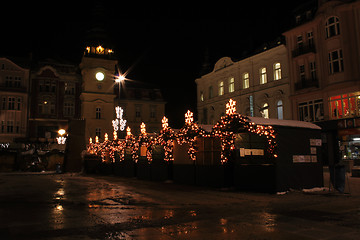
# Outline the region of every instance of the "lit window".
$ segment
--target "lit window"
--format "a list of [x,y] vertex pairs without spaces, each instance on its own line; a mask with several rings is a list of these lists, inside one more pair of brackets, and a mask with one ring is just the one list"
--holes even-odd
[[200,93],[200,101],[203,102],[204,100],[204,93],[202,90]]
[[347,118],[357,117],[360,116],[360,94],[358,93],[349,93],[351,94],[346,94],[330,97],[329,104],[331,116],[332,119]]
[[267,77],[266,68],[261,68],[260,71],[260,84],[264,84],[267,83]]
[[235,82],[234,77],[231,77],[229,80],[229,92],[234,92],[235,90]]
[[245,72],[247,73],[243,73],[242,77],[243,81],[243,87],[244,89],[249,88],[249,73]]
[[218,91],[219,96],[225,95],[224,94],[224,83],[225,82],[221,81],[219,83],[219,93]]
[[340,34],[340,31],[339,18],[335,17],[331,17],[327,20],[325,28],[326,30],[326,37],[329,38]]
[[281,78],[281,65],[280,63],[276,63],[273,65],[274,71],[274,80],[280,80]]
[[342,50],[340,49],[329,53],[328,55],[329,65],[329,73],[331,74],[339,72],[343,72],[344,69],[343,62]]
[[277,113],[278,119],[283,119],[283,104],[282,100],[279,100],[277,103]]
[[268,110],[269,106],[268,103],[264,103],[262,109],[261,114],[262,112],[262,117],[265,118],[267,118],[268,120],[269,116],[269,108]]

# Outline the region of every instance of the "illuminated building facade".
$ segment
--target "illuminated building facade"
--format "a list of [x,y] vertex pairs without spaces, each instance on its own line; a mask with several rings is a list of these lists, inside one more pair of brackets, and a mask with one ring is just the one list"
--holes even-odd
[[17,63],[23,61],[13,61],[8,58],[0,58],[0,143],[11,143],[18,139],[26,137],[27,129],[27,120],[28,108],[29,72],[28,64],[21,64]]
[[197,98],[198,118],[200,123],[207,124],[215,124],[220,117],[225,115],[225,106],[230,98],[236,100],[238,112],[243,115],[268,118],[291,119],[291,106],[289,101],[290,91],[288,71],[287,50],[284,44],[279,41],[273,44],[274,46],[264,49],[259,53],[235,62],[230,57],[224,57],[217,61],[212,72],[204,75],[196,79],[197,89]]
[[30,114],[29,123],[29,137],[31,141],[50,142],[54,142],[54,140],[58,135],[58,130],[63,129],[67,130],[69,121],[80,118],[80,102],[79,98],[81,89],[81,77],[77,72],[77,66],[75,65],[61,63],[54,60],[48,60],[46,61],[37,63],[31,74]]
[[[80,96],[81,102],[81,118],[86,119],[85,134],[86,139],[97,136],[102,140],[106,132],[112,137],[113,129],[112,120],[116,118],[115,107],[119,105],[124,110],[123,117],[127,124],[132,130],[133,134],[139,135],[141,122],[145,122],[149,133],[155,132],[159,132],[161,128],[161,119],[165,112],[165,102],[162,97],[161,91],[152,86],[125,78],[123,81],[116,82],[115,80],[121,75],[118,72],[118,62],[113,55],[113,50],[99,46],[95,47],[86,47],[80,66],[82,78],[82,91]],[[119,138],[125,137],[125,131],[119,131]],[[120,85],[120,93],[119,90],[119,83]]]
[[291,86],[291,99],[293,120],[315,122],[323,128],[323,139],[330,150],[328,156],[325,156],[325,161],[334,162],[340,161],[335,154],[338,150],[338,144],[337,140],[341,140],[344,147],[341,153],[343,160],[360,158],[356,149],[360,142],[352,141],[360,136],[360,33],[359,29],[360,21],[359,15],[360,11],[360,1],[329,1],[319,0],[317,5],[301,7],[295,16],[296,26],[284,33],[287,44]]

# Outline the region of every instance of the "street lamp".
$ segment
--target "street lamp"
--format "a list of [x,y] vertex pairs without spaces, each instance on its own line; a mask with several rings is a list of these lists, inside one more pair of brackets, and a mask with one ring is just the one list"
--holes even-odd
[[124,75],[119,74],[118,76],[115,76],[115,82],[119,84],[118,101],[118,105],[119,106],[115,107],[116,113],[116,119],[112,121],[112,123],[114,130],[114,139],[118,138],[117,137],[117,131],[120,129],[122,131],[125,129],[126,121],[127,120],[123,119],[123,110],[120,106],[120,99],[121,83],[126,79]]
[[121,83],[126,79],[124,75],[117,75],[119,76],[115,76],[115,82],[118,83],[119,87],[117,88],[119,89],[118,92],[119,90],[118,95],[118,106],[120,106],[120,97]]
[[66,130],[64,129],[60,129],[59,128],[58,133],[60,136],[56,138],[59,145],[60,144],[65,144],[66,140],[66,137],[63,136],[66,134]]

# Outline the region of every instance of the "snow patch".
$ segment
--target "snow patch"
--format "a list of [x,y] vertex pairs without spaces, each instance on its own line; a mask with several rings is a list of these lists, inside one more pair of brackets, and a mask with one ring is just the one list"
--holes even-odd
[[306,189],[302,189],[303,192],[307,193],[318,192],[325,191],[328,189],[324,187],[314,187],[316,188]]

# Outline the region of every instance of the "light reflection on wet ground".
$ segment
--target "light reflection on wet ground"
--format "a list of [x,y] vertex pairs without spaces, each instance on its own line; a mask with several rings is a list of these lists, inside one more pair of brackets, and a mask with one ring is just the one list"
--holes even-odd
[[142,182],[137,180],[106,177],[86,177],[65,175],[23,176],[0,175],[0,225],[0,239],[38,239],[40,235],[44,239],[206,239],[321,239],[326,237],[336,239],[343,233],[347,234],[344,239],[351,239],[352,234],[360,234],[360,217],[359,198],[331,198],[319,195],[305,195],[301,193],[293,193],[281,196],[274,195],[227,192],[202,188],[161,183]]

